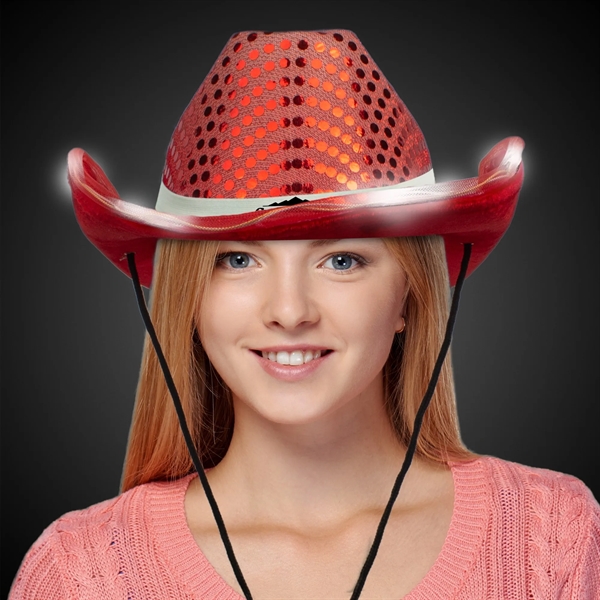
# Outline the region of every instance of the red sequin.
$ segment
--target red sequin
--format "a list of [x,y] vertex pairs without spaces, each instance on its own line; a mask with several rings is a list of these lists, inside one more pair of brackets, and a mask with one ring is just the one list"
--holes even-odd
[[[404,105],[363,48],[349,32],[306,32],[291,40],[279,33],[250,32],[230,41],[218,62],[211,70],[177,130],[168,152],[165,181],[170,188],[179,193],[207,197],[262,197],[288,192],[297,194],[384,185],[421,174],[431,162],[421,135],[412,118],[403,116]],[[308,94],[293,93],[288,96],[279,95],[292,84],[299,87],[307,85]],[[270,164],[278,151],[288,154],[289,162]],[[302,169],[311,170],[311,182],[302,181]],[[206,147],[219,149],[219,154],[200,154]],[[273,140],[279,128],[290,138]],[[262,35],[270,35],[270,43],[262,43]],[[413,162],[420,167],[417,174],[411,172]],[[194,140],[196,148],[187,148],[190,139]],[[287,54],[293,50],[302,54],[294,56]],[[238,57],[234,62],[230,57],[236,52]],[[365,138],[365,129],[373,138]],[[303,137],[305,131],[315,137]],[[308,67],[314,70],[304,76]],[[233,63],[235,75],[230,72]],[[325,161],[313,160],[318,156]]]

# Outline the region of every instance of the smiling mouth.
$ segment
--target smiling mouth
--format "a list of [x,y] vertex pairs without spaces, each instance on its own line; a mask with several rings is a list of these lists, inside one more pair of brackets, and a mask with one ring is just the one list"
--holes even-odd
[[291,352],[284,351],[274,352],[268,352],[257,350],[253,350],[253,352],[265,359],[282,365],[295,366],[299,366],[312,361],[332,352],[332,350],[308,350],[304,351],[300,350],[295,350]]

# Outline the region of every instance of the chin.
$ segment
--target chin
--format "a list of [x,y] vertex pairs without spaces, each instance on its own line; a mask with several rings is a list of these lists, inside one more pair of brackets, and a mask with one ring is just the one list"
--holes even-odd
[[264,421],[278,425],[293,426],[310,425],[325,419],[346,403],[342,399],[334,400],[331,395],[322,395],[304,390],[296,392],[266,393],[260,395],[256,394],[246,399],[233,398],[236,416],[241,412],[246,413],[252,413]]

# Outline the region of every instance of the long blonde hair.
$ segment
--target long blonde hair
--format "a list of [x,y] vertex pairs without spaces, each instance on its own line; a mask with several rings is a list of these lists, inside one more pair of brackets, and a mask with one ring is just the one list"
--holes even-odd
[[[233,430],[234,418],[230,391],[213,368],[200,344],[196,328],[196,316],[211,277],[219,242],[196,242],[162,239],[157,250],[151,299],[152,319],[179,394],[193,440],[205,468],[216,465],[227,451]],[[387,412],[400,441],[408,444],[415,416],[428,384],[444,335],[448,317],[449,287],[443,240],[439,237],[385,238],[386,245],[406,272],[408,285],[405,306],[406,328],[402,336],[396,336],[384,372]],[[176,479],[194,470],[162,372],[148,336],[146,336],[132,422],[122,480],[122,491],[150,481]],[[433,398],[424,419],[416,451],[417,455],[437,462],[472,459],[474,455],[465,448],[460,437],[456,408],[451,359],[448,353],[441,372]]]

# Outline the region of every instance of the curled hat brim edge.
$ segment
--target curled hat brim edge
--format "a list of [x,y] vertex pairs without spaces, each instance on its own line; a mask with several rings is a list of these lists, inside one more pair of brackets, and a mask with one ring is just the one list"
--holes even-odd
[[[423,186],[387,189],[383,187],[342,196],[333,193],[328,197],[292,205],[233,215],[205,216],[172,215],[122,200],[117,191],[97,163],[83,149],[75,148],[68,154],[68,175],[76,217],[84,234],[112,263],[130,277],[126,254],[135,253],[141,284],[150,288],[156,243],[159,239],[216,240],[350,239],[355,238],[441,235],[444,239],[451,286],[455,283],[459,271],[463,243],[473,243],[473,249],[468,274],[472,273],[494,248],[510,225],[523,181],[522,152],[525,144],[520,137],[509,137],[496,144],[480,162],[477,177]],[[310,200],[310,195],[299,194],[301,199]]]

